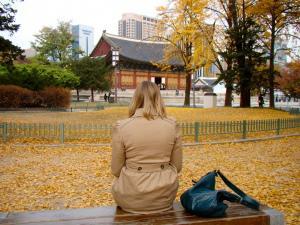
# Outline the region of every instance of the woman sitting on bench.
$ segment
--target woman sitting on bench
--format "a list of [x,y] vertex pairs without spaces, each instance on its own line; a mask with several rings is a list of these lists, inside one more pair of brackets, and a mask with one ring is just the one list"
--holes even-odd
[[181,170],[182,166],[182,155],[180,129],[175,119],[166,117],[166,110],[157,85],[149,81],[143,81],[136,89],[129,110],[129,118],[124,120],[119,121],[114,125],[112,133],[112,158],[111,167],[112,173],[115,177],[112,186],[112,193],[117,205],[121,207],[124,211],[142,214],[165,211],[171,209],[178,189],[178,174]]

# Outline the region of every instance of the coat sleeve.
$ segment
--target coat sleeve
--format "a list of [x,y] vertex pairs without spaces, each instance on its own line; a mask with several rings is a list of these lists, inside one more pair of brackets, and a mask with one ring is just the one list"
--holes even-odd
[[171,156],[171,164],[173,164],[177,169],[178,174],[181,171],[182,167],[182,143],[180,129],[179,125],[176,121],[175,132],[175,141]]
[[114,176],[119,177],[121,170],[125,163],[125,151],[124,147],[120,133],[120,127],[119,123],[117,123],[113,126],[112,133],[112,156],[111,167],[111,171]]

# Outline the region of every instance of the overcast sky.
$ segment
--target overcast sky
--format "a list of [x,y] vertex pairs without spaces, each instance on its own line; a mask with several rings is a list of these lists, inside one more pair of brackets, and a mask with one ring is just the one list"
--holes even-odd
[[55,27],[58,23],[58,21],[71,21],[72,25],[81,24],[91,26],[94,28],[94,42],[97,43],[104,29],[109,33],[116,34],[118,33],[118,21],[123,13],[129,12],[146,15],[154,18],[157,14],[156,7],[166,4],[167,0],[25,0],[22,2],[17,2],[14,6],[18,11],[16,15],[16,23],[21,25],[19,31],[12,36],[4,32],[0,32],[0,35],[11,40],[16,45],[24,49],[31,47],[30,42],[34,41],[34,34],[37,34],[42,27],[47,26]]

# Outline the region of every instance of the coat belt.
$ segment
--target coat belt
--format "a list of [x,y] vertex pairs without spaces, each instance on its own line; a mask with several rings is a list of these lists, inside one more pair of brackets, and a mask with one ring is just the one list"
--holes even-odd
[[170,167],[172,165],[168,162],[164,162],[166,163],[138,163],[140,164],[132,163],[126,163],[126,168],[129,169],[139,172],[148,172],[161,171]]

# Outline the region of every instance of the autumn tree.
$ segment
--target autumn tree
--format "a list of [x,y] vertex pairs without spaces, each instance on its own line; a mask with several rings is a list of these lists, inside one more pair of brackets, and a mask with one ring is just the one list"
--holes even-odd
[[289,34],[288,28],[293,27],[300,27],[300,0],[256,0],[254,8],[253,6],[252,14],[257,17],[260,23],[265,25],[266,35],[262,37],[267,38],[264,40],[265,46],[269,52],[269,83],[270,87],[269,91],[270,97],[270,107],[274,109],[274,81],[275,77],[274,60],[276,55],[275,46],[276,41],[280,36],[285,34]]
[[233,88],[233,82],[232,77],[230,72],[232,63],[229,58],[220,57],[220,53],[225,51],[225,49],[229,49],[231,46],[227,39],[225,41],[225,28],[231,27],[232,21],[230,18],[229,10],[225,11],[223,10],[226,9],[226,3],[222,0],[212,0],[207,2],[207,4],[204,10],[206,17],[207,15],[212,22],[207,23],[203,21],[203,17],[198,17],[198,10],[189,10],[188,12],[193,20],[195,26],[199,33],[201,33],[201,37],[204,41],[206,45],[205,47],[208,48],[212,58],[211,61],[217,67],[220,72],[218,75],[218,78],[215,83],[216,84],[222,81],[225,81],[226,92],[225,99],[225,106],[231,106],[231,99]]
[[276,83],[278,83],[279,87],[279,89],[283,91],[285,95],[292,97],[299,98],[300,98],[300,60],[287,64],[286,68],[285,66],[282,70],[280,74],[282,75],[276,77]]
[[209,47],[208,48],[209,43],[204,38],[197,26],[196,21],[204,23],[205,19],[207,16],[204,11],[207,1],[205,0],[198,1],[192,0],[170,0],[167,6],[159,7],[159,33],[158,35],[160,39],[165,40],[168,44],[165,49],[164,60],[160,64],[161,68],[168,68],[169,62],[175,59],[181,62],[186,78],[184,106],[190,106],[191,77],[194,72],[201,67],[211,62],[213,57]]

